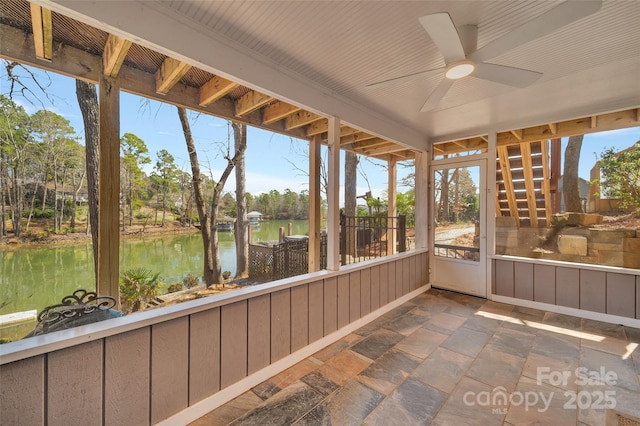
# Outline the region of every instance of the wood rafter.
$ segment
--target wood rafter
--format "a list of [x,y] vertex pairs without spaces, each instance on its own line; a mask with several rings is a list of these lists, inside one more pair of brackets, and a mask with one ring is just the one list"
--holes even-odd
[[302,110],[286,117],[285,120],[285,129],[289,130],[305,126],[315,121],[322,120],[323,117],[308,111],[304,111]]
[[463,152],[478,150],[483,150],[488,148],[488,142],[482,137],[475,137],[473,138],[460,140],[442,143],[434,144],[434,149],[439,152],[435,155],[444,155],[456,153]]
[[103,71],[106,76],[116,77],[121,67],[132,44],[132,42],[123,38],[110,34],[109,35],[103,53]]
[[408,149],[400,145],[397,145],[390,142],[386,142],[390,145],[371,149],[364,149],[364,153],[367,155],[371,155],[392,154],[396,152],[402,151],[406,151]]
[[239,117],[250,113],[273,101],[275,99],[270,96],[257,91],[251,90],[238,99],[235,104],[235,115]]
[[214,76],[202,86],[199,91],[199,105],[204,106],[208,105],[218,100],[239,86],[239,84],[223,78],[219,76]]
[[510,215],[515,218],[517,226],[519,226],[520,222],[514,188],[512,181],[511,168],[508,154],[508,150],[506,146],[501,146],[497,148],[503,182],[505,189]]
[[538,218],[536,202],[534,178],[531,153],[531,142],[527,142],[520,144],[521,159],[523,168],[524,180],[526,192],[526,197],[529,215],[530,225],[532,227],[538,227]]
[[166,94],[175,86],[191,67],[192,66],[173,58],[167,57],[163,62],[160,68],[156,73],[155,77],[156,81],[156,93],[162,94]]
[[556,135],[557,131],[557,123],[549,123],[548,126],[550,131],[552,135]]
[[[307,127],[307,136],[309,137],[317,135],[322,135],[321,138],[326,141],[328,137],[328,119],[322,119],[311,123]],[[340,137],[344,137],[349,135],[354,134],[359,132],[359,130],[352,128],[348,126],[341,126],[340,131]]]
[[[371,150],[383,146],[390,146],[391,142],[380,138],[375,137],[364,141],[355,142],[347,144],[341,145],[341,148],[354,150],[360,152],[363,150]],[[400,150],[404,148],[398,146]]]
[[51,10],[47,9],[35,4],[31,3],[30,6],[32,22],[32,27],[34,42],[35,54],[38,59],[50,61],[52,59],[53,47],[52,16]]
[[518,129],[520,130],[511,130],[510,133],[514,136],[520,141],[522,141],[524,136],[524,130],[522,129]]
[[[587,117],[555,123],[558,131],[554,134],[552,134],[548,124],[522,129],[523,135],[522,140],[518,140],[511,132],[502,132],[497,134],[497,146],[504,146],[553,138],[557,138],[605,131],[638,126],[638,121],[636,117],[636,108],[627,110]],[[595,127],[591,127],[594,125],[595,120]]]
[[288,116],[293,114],[301,110],[301,108],[281,101],[278,101],[266,107],[263,111],[263,122],[266,124],[271,124],[280,120],[284,119]]
[[358,132],[353,134],[341,137],[341,142],[340,140],[341,145],[350,144],[363,141],[370,140],[376,138],[376,137],[367,133],[363,132]]

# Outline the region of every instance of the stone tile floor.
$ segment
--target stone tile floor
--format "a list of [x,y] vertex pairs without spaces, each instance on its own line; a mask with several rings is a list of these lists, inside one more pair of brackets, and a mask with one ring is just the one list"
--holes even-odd
[[615,411],[640,419],[640,329],[626,327],[505,304],[442,290],[431,289],[372,322],[192,423],[193,426],[214,425],[404,425],[425,424],[448,425],[509,425],[532,424],[557,425],[609,425],[606,419]]

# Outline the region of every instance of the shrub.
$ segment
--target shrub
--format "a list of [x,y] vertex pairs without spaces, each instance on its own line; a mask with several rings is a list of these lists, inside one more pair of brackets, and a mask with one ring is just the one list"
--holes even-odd
[[230,277],[231,273],[230,271],[225,271],[222,273],[223,279],[227,280]]
[[183,280],[183,285],[188,288],[192,288],[197,286],[200,284],[200,280],[195,276],[192,274],[188,274]]
[[140,310],[143,302],[149,301],[158,295],[161,282],[159,278],[160,273],[153,274],[150,270],[143,268],[134,268],[123,272],[120,276],[120,296],[123,309],[129,312],[134,312]]
[[181,282],[177,282],[175,283],[170,285],[167,290],[168,293],[172,293],[176,292],[181,291],[184,289],[184,284]]

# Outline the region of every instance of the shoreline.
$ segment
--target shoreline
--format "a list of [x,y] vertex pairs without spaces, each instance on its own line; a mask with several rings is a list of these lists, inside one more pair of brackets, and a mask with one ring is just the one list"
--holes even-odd
[[[74,233],[68,233],[59,235],[51,234],[45,237],[23,237],[19,238],[11,237],[4,237],[0,242],[0,251],[9,251],[24,248],[69,245],[85,243],[91,243],[92,237],[84,232],[78,232]],[[120,239],[129,239],[147,237],[157,237],[167,235],[174,235],[190,233],[200,233],[199,229],[195,227],[185,227],[172,225],[158,226],[146,226],[143,230],[143,226],[134,225],[126,228],[125,232],[120,231]]]

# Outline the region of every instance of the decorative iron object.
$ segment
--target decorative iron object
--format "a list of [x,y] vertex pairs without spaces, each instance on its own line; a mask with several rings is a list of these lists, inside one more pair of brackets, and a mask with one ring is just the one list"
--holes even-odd
[[27,337],[38,335],[67,328],[94,322],[120,315],[118,311],[112,310],[117,301],[112,297],[106,296],[99,296],[95,291],[87,291],[83,289],[77,289],[73,294],[65,296],[59,304],[48,306],[39,313],[38,318],[38,323],[35,328]]

